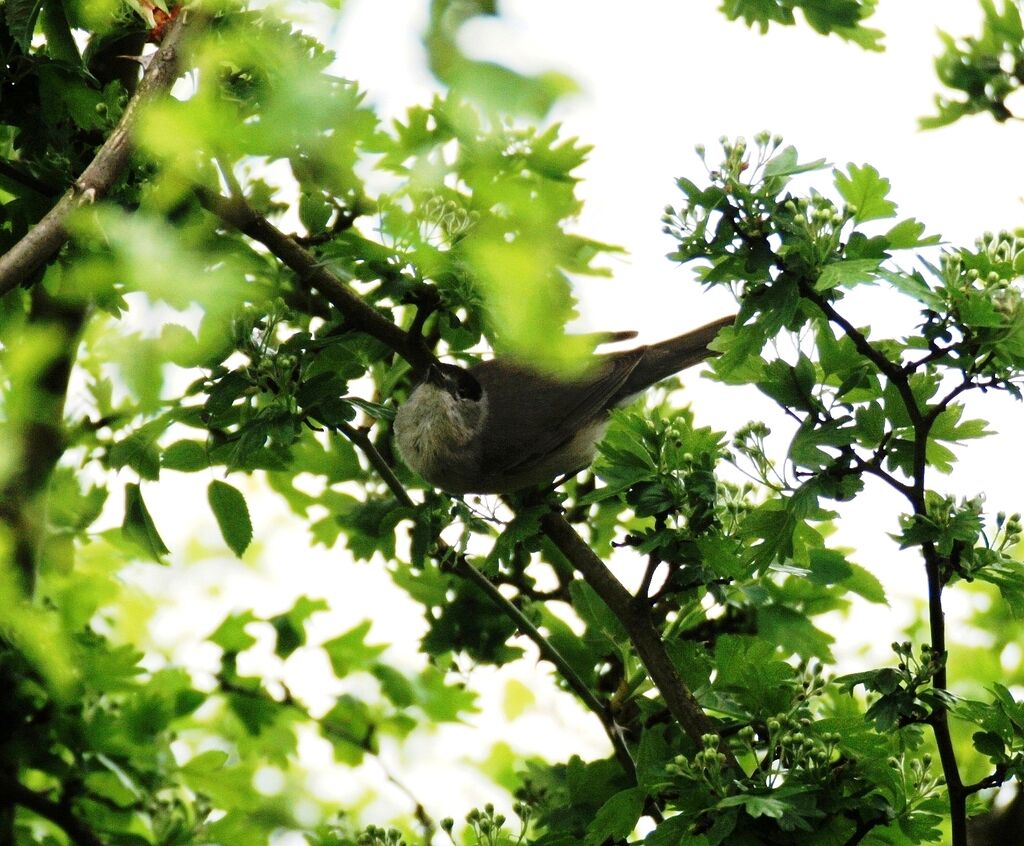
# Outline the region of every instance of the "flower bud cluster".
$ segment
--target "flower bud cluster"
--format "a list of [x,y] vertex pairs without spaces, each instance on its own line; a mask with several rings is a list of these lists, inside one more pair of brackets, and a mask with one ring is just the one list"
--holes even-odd
[[[504,827],[507,820],[506,816],[496,810],[493,804],[487,803],[482,809],[474,808],[466,815],[465,820],[475,839],[476,846],[494,846],[522,841],[525,836],[532,809],[524,802],[518,801],[513,804],[513,811],[520,818],[521,828],[518,838],[512,838]],[[449,837],[453,844],[457,842],[453,833],[455,822],[450,816],[440,820],[440,827]]]
[[357,840],[358,846],[406,846],[406,842],[399,831],[393,828],[386,829],[374,825],[370,825],[360,834]]
[[438,233],[449,243],[456,241],[470,229],[479,220],[479,213],[475,211],[468,211],[453,199],[434,194],[425,200],[420,209],[420,213],[425,225],[424,236],[428,238],[433,234]]

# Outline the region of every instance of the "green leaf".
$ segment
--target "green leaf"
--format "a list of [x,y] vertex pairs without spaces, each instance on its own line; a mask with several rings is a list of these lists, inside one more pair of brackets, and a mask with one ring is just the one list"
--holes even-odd
[[157,441],[170,423],[165,417],[145,425],[110,447],[107,454],[107,463],[112,468],[117,469],[127,466],[136,471],[141,479],[154,481],[159,478],[160,464],[160,452]]
[[827,549],[814,549],[809,554],[809,578],[814,584],[829,585],[844,581],[852,575],[852,567],[841,552]]
[[221,750],[214,749],[203,752],[194,756],[181,766],[181,771],[187,775],[199,774],[204,775],[222,769],[229,759],[228,753]]
[[256,638],[245,630],[250,623],[258,621],[251,609],[237,614],[229,615],[207,639],[212,643],[220,647],[227,653],[236,653],[244,651],[256,643]]
[[851,287],[861,283],[873,281],[879,268],[881,259],[868,258],[864,259],[852,259],[829,263],[823,267],[815,285],[816,289],[820,291],[829,290],[838,286]]
[[940,236],[936,235],[923,237],[926,228],[924,224],[913,218],[908,218],[896,224],[886,233],[885,237],[891,249],[909,249],[937,245],[940,241]]
[[842,584],[868,601],[877,604],[888,604],[884,588],[880,580],[872,573],[861,565],[851,562],[847,562],[851,569],[851,575],[843,580]]
[[1024,567],[1018,562],[1004,562],[982,568],[973,575],[976,579],[992,584],[997,587],[1012,616],[1018,619],[1024,619]]
[[535,704],[537,698],[529,686],[514,678],[508,680],[505,686],[503,698],[502,708],[505,719],[509,721],[515,720]]
[[148,558],[158,563],[164,563],[163,558],[169,551],[159,534],[144,501],[138,484],[130,483],[125,486],[125,512],[121,528],[123,537],[129,541]]
[[24,54],[29,52],[37,18],[42,5],[41,0],[6,0],[3,10],[8,30],[19,46]]
[[213,480],[208,487],[208,500],[226,544],[240,558],[253,538],[253,529],[247,505],[244,496],[239,490],[228,484],[219,480]]
[[332,214],[333,208],[326,200],[322,192],[312,193],[308,192],[301,192],[299,200],[299,218],[309,234],[315,235],[324,231],[329,223]]
[[439,80],[461,96],[480,101],[486,110],[498,113],[526,114],[536,117],[544,116],[561,96],[577,89],[572,80],[562,74],[548,71],[532,76],[522,74],[497,63],[471,59],[461,51],[459,31],[466,22],[477,16],[496,14],[494,3],[489,0],[435,0],[431,7],[430,24],[424,38],[430,69]]
[[706,836],[688,834],[695,824],[688,814],[682,813],[669,818],[658,824],[657,828],[650,832],[643,841],[644,846],[709,846],[709,842]]
[[995,433],[988,428],[988,421],[981,419],[974,419],[961,422],[964,406],[959,404],[949,406],[938,415],[929,431],[929,438],[950,442],[961,442],[965,440],[986,437]]
[[785,0],[725,0],[720,8],[729,20],[742,18],[749,27],[757,26],[764,34],[772,23],[790,26],[796,23],[794,9],[800,9],[806,22],[817,32],[823,35],[834,34],[867,50],[880,51],[884,49],[881,42],[884,35],[882,31],[864,26],[861,22],[873,13],[877,0]]
[[987,756],[995,763],[1005,762],[1006,756],[1006,749],[1003,739],[997,734],[993,732],[977,732],[973,734],[972,739],[976,750],[982,754]]
[[642,812],[647,793],[643,788],[634,787],[615,794],[603,804],[587,828],[584,843],[588,846],[596,846],[610,839],[619,840],[627,837],[632,831]]
[[758,630],[769,642],[777,644],[787,652],[796,654],[804,658],[817,657],[825,661],[834,661],[830,646],[836,641],[834,637],[815,627],[806,614],[785,606],[772,604],[758,610]]
[[208,453],[205,445],[201,442],[189,440],[179,440],[164,449],[161,458],[161,466],[166,469],[184,472],[195,472],[209,468],[210,464]]
[[142,798],[141,792],[122,769],[111,764],[112,769],[90,773],[84,779],[85,786],[90,792],[103,798],[121,808],[131,807]]
[[849,205],[855,208],[854,220],[861,223],[869,220],[892,217],[896,214],[896,207],[894,203],[886,199],[890,186],[889,180],[880,176],[877,170],[870,165],[858,166],[851,163],[848,166],[848,176],[837,169],[833,171],[836,188]]
[[739,794],[728,796],[719,801],[716,807],[723,808],[742,806],[751,817],[756,818],[765,816],[777,819],[781,819],[787,810],[791,809],[792,805],[771,796],[754,794]]
[[650,727],[644,730],[636,754],[636,766],[638,785],[655,794],[658,786],[666,781],[666,767],[672,760],[675,753],[666,736],[668,730],[665,725]]
[[416,691],[409,679],[393,667],[377,663],[371,668],[371,672],[380,683],[382,692],[394,705],[403,710],[408,708],[416,702]]
[[369,645],[364,642],[371,627],[371,621],[365,620],[341,635],[323,644],[322,647],[327,654],[335,674],[338,678],[342,678],[355,671],[368,670],[386,649],[384,645]]
[[815,387],[816,381],[814,365],[805,355],[801,354],[796,367],[780,359],[773,360],[764,366],[761,376],[757,382],[757,386],[761,391],[784,407],[810,411],[817,411],[818,403],[812,393]]
[[824,159],[820,159],[807,163],[798,163],[798,151],[794,146],[790,145],[782,149],[765,165],[763,173],[765,179],[787,176],[822,169],[828,165]]
[[304,645],[306,641],[305,623],[315,612],[328,610],[328,603],[322,599],[312,600],[305,596],[300,596],[291,609],[283,614],[272,617],[267,621],[274,627],[276,634],[275,654],[282,658],[286,658],[299,647]]
[[459,679],[448,683],[445,673],[437,667],[427,665],[413,681],[412,687],[416,697],[416,703],[432,722],[460,722],[465,715],[477,712],[476,699],[478,694],[467,688]]

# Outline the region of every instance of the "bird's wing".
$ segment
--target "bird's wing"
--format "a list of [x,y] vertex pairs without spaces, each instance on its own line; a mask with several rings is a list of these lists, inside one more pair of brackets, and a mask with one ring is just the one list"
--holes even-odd
[[[486,474],[506,474],[527,472],[531,466],[542,462],[595,420],[604,416],[644,354],[644,347],[601,358],[596,368],[576,380],[564,381],[518,366],[523,378],[496,378],[494,362],[483,362],[470,370],[482,385],[488,401],[488,424],[484,429],[489,434],[482,443],[482,471]],[[510,381],[520,384],[527,381],[533,388],[528,396],[502,389]],[[506,361],[501,369],[511,367]]]

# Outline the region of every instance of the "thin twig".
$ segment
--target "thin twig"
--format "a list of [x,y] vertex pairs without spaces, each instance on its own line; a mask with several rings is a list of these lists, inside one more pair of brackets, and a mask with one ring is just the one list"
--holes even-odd
[[[442,539],[436,538],[437,556],[450,564],[457,575],[471,582],[483,592],[500,611],[514,622],[521,633],[536,645],[542,657],[554,664],[559,673],[588,709],[598,717],[613,747],[617,760],[634,783],[636,779],[635,765],[618,728],[605,707],[548,638],[482,573],[461,554]],[[417,507],[388,463],[373,444],[365,430],[342,424],[340,429],[364,454],[400,503],[409,508]]]
[[251,699],[268,701],[297,713],[302,717],[318,724],[325,734],[352,745],[373,758],[377,762],[387,781],[407,797],[414,807],[414,815],[424,830],[424,843],[429,844],[437,827],[435,822],[423,804],[408,786],[393,774],[371,742],[374,730],[372,725],[363,737],[355,737],[339,722],[322,718],[313,717],[302,703],[295,698],[287,687],[282,684],[285,694],[282,700],[274,699],[264,688],[254,689],[233,683],[221,674],[217,679],[221,690]]
[[414,806],[414,815],[423,830],[423,842],[429,846],[433,839],[437,826],[424,805],[408,786],[397,777],[384,762],[379,753],[373,753],[373,757],[389,783],[405,796]]
[[819,308],[829,320],[840,327],[862,355],[874,364],[876,368],[888,378],[900,395],[912,424],[916,426],[923,418],[909,385],[907,375],[900,366],[893,362],[871,344],[864,335],[836,310],[828,300],[808,284],[800,284],[800,293]]
[[8,161],[0,161],[0,178],[13,182],[38,194],[43,197],[52,199],[60,190],[54,190],[52,185],[47,184],[30,173],[20,168]]
[[127,167],[132,149],[132,135],[141,112],[153,101],[165,95],[177,79],[181,70],[180,45],[188,24],[189,12],[182,12],[172,25],[159,49],[152,56],[145,74],[118,123],[90,163],[75,182],[46,215],[0,258],[0,297],[27,281],[40,268],[53,259],[70,236],[66,226],[68,216],[77,208],[94,202],[107,194]]
[[964,795],[970,795],[986,789],[1000,786],[1006,779],[1007,766],[1004,764],[999,764],[991,775],[985,777],[974,783],[963,786]]

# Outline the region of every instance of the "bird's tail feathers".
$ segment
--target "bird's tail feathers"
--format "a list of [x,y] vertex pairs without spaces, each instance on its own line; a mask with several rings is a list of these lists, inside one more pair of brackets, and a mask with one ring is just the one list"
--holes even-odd
[[736,315],[729,315],[677,336],[648,346],[644,356],[630,380],[638,379],[646,384],[636,386],[638,391],[675,373],[695,365],[718,354],[708,348],[721,329],[734,323]]

